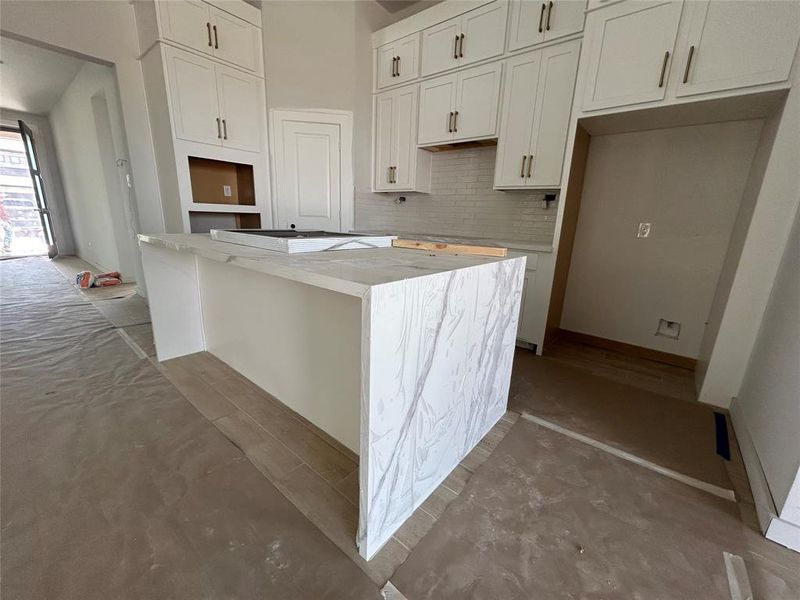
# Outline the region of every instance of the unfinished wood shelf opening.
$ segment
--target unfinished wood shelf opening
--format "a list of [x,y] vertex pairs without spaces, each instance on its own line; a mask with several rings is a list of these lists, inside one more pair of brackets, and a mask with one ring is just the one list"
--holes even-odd
[[212,212],[200,211],[190,211],[189,214],[191,229],[191,233],[208,233],[212,229],[261,229],[261,217],[259,213]]
[[193,202],[197,204],[215,204],[249,206],[255,206],[255,191],[253,165],[236,163],[190,156],[188,158]]

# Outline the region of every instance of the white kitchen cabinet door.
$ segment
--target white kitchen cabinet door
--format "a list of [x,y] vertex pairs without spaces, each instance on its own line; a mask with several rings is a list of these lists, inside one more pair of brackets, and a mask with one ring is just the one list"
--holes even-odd
[[663,100],[683,4],[683,0],[664,0],[660,1],[642,0],[634,2],[624,2],[590,13],[587,18],[585,41],[588,62],[583,110],[590,110]]
[[223,146],[256,152],[260,152],[261,146],[262,116],[265,109],[265,104],[261,90],[262,83],[260,79],[232,68],[216,65],[217,85],[219,92],[219,110],[222,121]]
[[171,113],[176,137],[186,140],[218,145],[222,145],[222,136],[215,64],[211,61],[188,52],[165,46],[164,53],[170,92]]
[[458,46],[460,39],[460,32],[461,18],[457,17],[423,30],[422,34],[421,73],[423,77],[457,67],[459,65]]
[[536,102],[531,149],[529,153],[529,163],[526,168],[527,186],[541,188],[560,188],[563,162],[580,52],[580,40],[569,42],[541,49],[541,64]]
[[507,0],[498,0],[466,13],[461,18],[461,27],[458,46],[459,66],[463,66],[503,54],[505,44],[505,38],[508,8]]
[[280,131],[276,137],[280,145],[276,150],[276,182],[278,190],[279,226],[332,231],[340,231],[341,188],[340,127],[334,124],[284,120],[279,123]]
[[213,53],[216,58],[238,66],[252,72],[261,73],[261,30],[253,25],[245,21],[216,8],[212,8],[212,15]]
[[414,79],[418,76],[419,68],[418,54],[419,42],[419,34],[414,34],[382,46],[377,49],[376,80],[376,87],[379,89],[398,84]]
[[390,191],[393,187],[391,183],[392,179],[392,154],[393,142],[392,138],[397,120],[395,116],[395,101],[396,95],[394,90],[375,96],[375,132],[374,155],[374,191]]
[[211,19],[210,6],[199,0],[157,0],[161,33],[164,38],[204,53],[213,54],[213,36]]
[[780,82],[788,79],[800,35],[800,1],[748,0],[733,2],[698,0],[687,5],[689,30],[684,43],[677,51],[675,68],[679,81],[676,91],[678,97]]
[[393,181],[392,185],[394,189],[409,190],[415,188],[417,146],[416,139],[417,87],[412,87],[399,90],[394,93],[394,114],[392,138],[392,151]]
[[452,124],[455,108],[457,80],[457,75],[453,74],[422,82],[420,86],[419,95],[419,110],[418,143],[423,145],[450,141],[454,136]]
[[458,141],[495,136],[497,132],[497,123],[502,67],[500,61],[490,64],[472,68],[458,73],[457,79],[455,111],[453,126],[453,140]]
[[494,186],[502,189],[526,186],[526,172],[525,168],[530,151],[541,59],[541,52],[537,51],[516,56],[507,60],[505,68],[505,82],[501,116],[501,124],[496,159]]
[[510,14],[510,22],[508,38],[508,50],[513,51],[543,42],[545,38],[544,31],[547,2],[538,0],[511,0],[509,8]]
[[584,22],[584,16],[587,4],[586,0],[551,0],[547,2],[547,9],[544,21],[544,32],[545,40],[548,41],[580,32],[583,28]]

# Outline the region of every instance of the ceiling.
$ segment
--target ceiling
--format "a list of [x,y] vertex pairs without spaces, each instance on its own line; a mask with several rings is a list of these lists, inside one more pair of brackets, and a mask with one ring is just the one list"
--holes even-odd
[[11,110],[16,110],[36,114],[47,114],[59,100],[63,93],[85,62],[80,59],[5,37],[0,37],[0,107]]

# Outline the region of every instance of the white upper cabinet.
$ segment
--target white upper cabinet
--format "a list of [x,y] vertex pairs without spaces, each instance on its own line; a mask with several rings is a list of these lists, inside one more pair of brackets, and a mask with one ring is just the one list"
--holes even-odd
[[211,55],[220,60],[258,74],[262,72],[262,52],[261,29],[249,22],[234,15],[199,0],[156,0],[156,4],[161,37],[167,40],[196,51]]
[[406,82],[417,78],[419,73],[419,34],[414,34],[384,45],[378,48],[376,52],[376,88],[380,89]]
[[219,59],[253,72],[261,72],[261,30],[245,21],[216,8],[212,8],[212,25],[214,56]]
[[525,188],[560,188],[562,167],[581,43],[576,40],[516,56],[506,61],[506,82],[503,100],[502,116],[495,171],[495,187],[502,189]]
[[222,146],[255,152],[260,150],[262,123],[265,111],[265,101],[261,92],[263,88],[259,79],[253,76],[232,68],[217,64],[216,68],[219,103],[219,112],[223,131]]
[[418,86],[411,86],[385,92],[375,97],[375,130],[373,191],[429,191],[430,152],[418,150],[416,142]]
[[422,33],[422,58],[421,75],[425,76],[441,72],[453,68],[467,65],[502,54],[504,50],[508,5],[507,0],[497,0],[452,19],[425,29]]
[[164,47],[165,69],[169,86],[171,113],[175,136],[183,140],[258,152],[261,148],[262,121],[265,103],[260,79],[238,70],[219,64],[200,56],[171,47]]
[[638,0],[631,2],[621,2],[588,14],[585,41],[585,50],[587,57],[587,66],[583,110],[592,110],[662,100],[665,96],[668,75],[684,0]]
[[456,142],[495,137],[497,133],[497,119],[502,66],[499,61],[423,82],[420,86],[420,100],[418,144],[423,145]]
[[509,9],[510,13],[510,22],[508,40],[508,50],[512,51],[580,32],[583,28],[586,5],[586,0],[553,0],[549,1],[533,0],[511,0]]
[[734,2],[699,0],[687,5],[687,34],[676,54],[679,82],[675,93],[678,97],[787,81],[800,36],[800,2],[790,1],[746,0]]

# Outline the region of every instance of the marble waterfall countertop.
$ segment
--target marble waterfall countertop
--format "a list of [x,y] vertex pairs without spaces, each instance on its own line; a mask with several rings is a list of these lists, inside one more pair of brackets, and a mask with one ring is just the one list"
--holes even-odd
[[353,231],[351,233],[377,235],[396,235],[400,238],[405,239],[456,244],[478,245],[503,247],[510,249],[527,252],[538,252],[551,253],[553,249],[552,243],[545,243],[520,240],[506,240],[495,238],[490,238],[444,234],[431,234],[385,230],[366,230],[362,231]]
[[208,234],[164,234],[154,235],[140,234],[138,238],[140,243],[193,254],[213,260],[354,296],[361,297],[373,286],[461,269],[511,259],[505,258],[439,254],[422,251],[391,248],[328,251],[297,254],[289,254],[212,240]]

